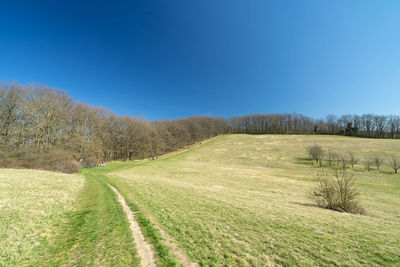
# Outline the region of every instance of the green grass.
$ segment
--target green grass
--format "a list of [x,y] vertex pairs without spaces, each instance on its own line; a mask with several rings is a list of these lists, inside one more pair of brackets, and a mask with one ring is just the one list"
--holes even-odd
[[139,266],[140,261],[137,254],[127,218],[116,196],[108,186],[95,175],[84,169],[83,173],[86,179],[86,183],[79,197],[77,209],[67,214],[59,234],[55,237],[53,241],[46,249],[46,253],[37,261],[37,265],[58,266],[64,265],[71,266]]
[[83,176],[77,175],[69,175],[43,171],[26,170],[0,169],[0,266],[15,266],[28,265],[40,255],[40,247],[51,240],[58,230],[57,225],[61,223],[65,215],[71,211],[76,203],[78,192],[82,189],[84,182]]
[[312,266],[341,265],[396,266],[400,261],[400,174],[396,175],[386,165],[379,171],[366,172],[360,164],[350,171],[356,178],[361,194],[361,204],[367,211],[366,215],[354,215],[317,208],[307,196],[315,185],[313,164],[306,156],[305,148],[309,145],[316,143],[326,148],[334,148],[339,152],[354,151],[362,158],[374,152],[400,156],[400,140],[365,139],[329,136],[251,135],[229,135],[219,137],[193,149],[165,156],[156,161],[112,162],[104,168],[84,169],[80,175],[68,175],[42,171],[0,169],[0,266],[139,266],[140,261],[137,255],[127,219],[116,196],[105,183],[110,183],[120,191],[135,215],[145,236],[155,249],[158,266],[177,266],[171,251],[163,242],[158,228],[161,228],[177,241],[181,249],[193,260],[205,266],[237,265],[244,266],[286,265]]
[[[140,210],[137,205],[128,199],[124,195],[122,196],[126,199],[126,203],[135,214],[135,219],[138,223],[145,237],[152,245],[155,251],[156,257],[156,262],[157,266],[180,266],[176,261],[174,256],[171,252],[169,247],[163,244],[161,235],[159,231],[153,224]],[[109,183],[118,189],[119,192],[120,190],[116,185],[111,182]]]
[[139,261],[127,218],[115,195],[108,186],[95,175],[87,171],[83,171],[85,178],[81,175],[66,175],[50,172],[44,172],[28,170],[0,170],[1,217],[0,226],[2,236],[0,243],[0,266],[16,265],[41,266],[139,266]]
[[118,187],[128,201],[135,204],[146,218],[152,218],[153,222],[171,235],[191,259],[206,266],[237,265],[247,266],[284,265],[312,266],[317,265],[381,265],[392,266],[400,263],[400,175],[394,175],[387,166],[380,171],[364,172],[359,164],[352,172],[358,180],[357,184],[361,192],[361,203],[367,210],[367,215],[354,215],[322,209],[314,206],[308,195],[315,184],[313,180],[315,170],[306,156],[305,147],[314,143],[327,147],[335,148],[338,152],[353,151],[360,156],[365,156],[372,152],[400,155],[400,140],[365,139],[329,136],[251,135],[232,135],[219,137],[195,149],[156,161],[137,163],[114,163],[120,166],[106,174],[111,182]]

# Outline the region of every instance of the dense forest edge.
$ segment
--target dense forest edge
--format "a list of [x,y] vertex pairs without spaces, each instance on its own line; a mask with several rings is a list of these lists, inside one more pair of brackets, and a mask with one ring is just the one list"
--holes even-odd
[[22,85],[15,83],[5,83],[0,85],[0,167],[43,169],[70,173],[77,172],[82,167],[92,167],[101,162],[115,160],[128,160],[154,157],[171,152],[208,138],[223,134],[318,134],[341,135],[374,138],[400,138],[400,117],[396,115],[387,116],[370,114],[358,115],[344,115],[340,117],[329,115],[324,119],[315,119],[299,114],[256,114],[228,118],[204,116],[194,116],[183,119],[152,121],[129,116],[118,116],[111,111],[100,107],[92,107],[74,100],[65,91],[38,85]]

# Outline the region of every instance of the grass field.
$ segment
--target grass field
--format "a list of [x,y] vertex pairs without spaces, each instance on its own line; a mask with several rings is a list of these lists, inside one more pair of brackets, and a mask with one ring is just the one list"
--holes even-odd
[[84,182],[83,177],[76,175],[67,175],[44,171],[24,170],[0,169],[0,266],[21,265],[25,265],[30,263],[37,257],[40,252],[39,248],[48,242],[55,234],[57,230],[57,226],[63,219],[63,215],[70,211],[74,206],[78,193],[82,189]]
[[0,266],[129,266],[139,266],[139,262],[126,217],[115,195],[102,181],[90,174],[84,172],[85,178],[81,175],[68,175],[51,172],[28,170],[11,170],[1,169],[0,174]]
[[[171,249],[168,244],[174,243],[193,261],[205,266],[254,266],[283,265],[312,266],[342,265],[393,266],[400,265],[400,174],[394,174],[387,165],[379,171],[366,172],[360,164],[348,171],[355,176],[361,193],[361,204],[366,210],[366,215],[354,215],[317,208],[308,196],[315,184],[314,177],[316,169],[307,157],[305,148],[314,143],[326,148],[332,148],[339,152],[354,151],[361,158],[375,152],[400,156],[400,140],[367,139],[329,136],[252,135],[228,135],[218,137],[184,151],[163,156],[154,161],[112,162],[104,168],[83,169],[79,175],[67,175],[44,171],[0,169],[0,266],[139,266],[140,262],[126,216],[116,196],[106,184],[111,184],[119,190],[134,213],[145,237],[154,247],[157,266],[176,266],[176,248]],[[167,243],[162,241],[160,232],[171,237]]]
[[[263,266],[271,264],[310,266],[315,265],[381,265],[392,266],[400,264],[400,175],[393,174],[387,166],[380,171],[365,172],[359,164],[352,172],[358,180],[357,184],[361,192],[361,203],[367,210],[367,215],[353,215],[322,209],[314,206],[308,195],[315,184],[313,180],[315,170],[306,156],[305,147],[314,143],[327,147],[335,148],[338,152],[354,151],[360,156],[365,156],[372,152],[400,155],[400,141],[327,136],[249,135],[232,135],[219,137],[197,148],[159,160],[137,164],[133,167],[117,169],[107,175],[112,183],[149,218],[158,226],[170,234],[191,259],[204,265],[224,265]],[[121,167],[124,163],[114,163]],[[116,165],[111,164],[106,169]]]

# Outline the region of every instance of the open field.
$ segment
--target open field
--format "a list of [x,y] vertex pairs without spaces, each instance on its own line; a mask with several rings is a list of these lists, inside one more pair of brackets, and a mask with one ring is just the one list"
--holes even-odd
[[139,262],[126,217],[114,193],[101,181],[89,174],[84,173],[85,178],[81,175],[69,175],[50,172],[30,170],[14,170],[0,169],[0,176],[0,266],[96,266],[138,266]]
[[191,259],[204,265],[242,265],[262,266],[271,264],[294,265],[383,265],[392,266],[400,263],[400,174],[395,176],[386,165],[379,171],[364,172],[360,164],[352,172],[358,180],[357,184],[361,192],[361,203],[367,210],[367,215],[353,215],[322,209],[314,206],[308,195],[313,186],[314,171],[310,160],[306,159],[305,147],[314,143],[327,147],[335,148],[338,152],[353,151],[360,156],[365,156],[372,152],[400,155],[400,142],[396,140],[367,139],[331,136],[247,135],[231,135],[219,137],[197,148],[166,158],[139,164],[127,163],[114,163],[103,169],[119,167],[106,175],[126,198],[136,204],[146,217],[174,238]]
[[0,266],[19,265],[27,264],[37,257],[39,252],[39,248],[48,242],[53,236],[57,230],[57,225],[63,220],[63,215],[71,210],[77,197],[78,193],[82,188],[84,183],[83,177],[76,175],[68,175],[44,171],[26,170],[0,169]]
[[140,261],[127,218],[117,196],[107,184],[114,186],[126,200],[147,241],[153,246],[156,266],[176,266],[177,261],[188,266],[194,262],[204,266],[238,265],[243,266],[287,265],[311,266],[318,265],[343,265],[394,266],[400,263],[400,174],[396,174],[387,166],[382,166],[380,171],[365,172],[362,165],[356,165],[354,170],[349,170],[356,178],[361,194],[361,204],[366,210],[366,215],[354,215],[317,208],[308,196],[315,183],[313,179],[316,169],[306,155],[305,148],[314,143],[343,153],[353,150],[361,159],[375,152],[384,153],[388,159],[391,155],[400,155],[400,140],[366,139],[332,136],[246,135],[228,135],[211,139],[201,145],[194,145],[189,149],[165,155],[154,161],[111,162],[104,168],[83,169],[79,175],[69,175],[43,171],[0,169],[0,266],[140,266]]

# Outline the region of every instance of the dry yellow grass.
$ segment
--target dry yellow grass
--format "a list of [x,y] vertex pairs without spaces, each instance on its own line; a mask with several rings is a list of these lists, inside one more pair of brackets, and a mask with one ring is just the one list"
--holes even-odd
[[55,234],[56,226],[62,219],[62,215],[73,207],[75,201],[78,193],[83,186],[84,180],[81,175],[70,175],[44,171],[26,170],[0,169],[0,266],[21,265],[28,265],[35,257],[42,243],[46,243],[51,236]]
[[205,265],[227,265],[260,266],[280,264],[305,266],[320,265],[394,265],[400,262],[400,175],[393,175],[387,166],[380,171],[365,172],[359,164],[352,172],[358,180],[357,185],[362,193],[361,204],[367,209],[367,215],[353,215],[322,209],[314,206],[307,196],[313,186],[314,169],[306,157],[305,147],[314,143],[335,149],[340,152],[353,151],[362,157],[374,152],[400,155],[400,140],[380,140],[329,136],[245,135],[232,135],[220,137],[193,150],[155,161],[144,163],[133,168],[117,170],[108,176],[130,200],[134,202],[165,231],[178,241],[179,245],[192,259]]

